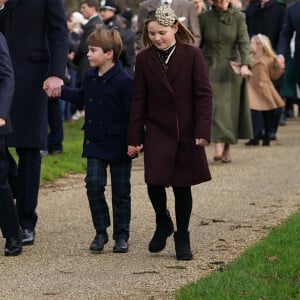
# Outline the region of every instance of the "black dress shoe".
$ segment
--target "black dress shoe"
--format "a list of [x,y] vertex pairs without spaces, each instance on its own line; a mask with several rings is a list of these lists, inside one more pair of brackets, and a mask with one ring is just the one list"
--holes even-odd
[[25,229],[27,228],[23,229],[22,244],[24,246],[28,245],[32,245],[34,244],[35,236],[35,231],[30,229]]
[[116,253],[127,253],[129,248],[128,245],[128,243],[124,240],[126,239],[119,239],[115,240],[115,243],[113,248],[113,252]]
[[90,250],[97,253],[103,250],[104,246],[108,241],[108,237],[107,234],[96,234],[96,235],[90,245]]
[[22,234],[22,230],[20,230],[20,232],[19,236],[6,238],[5,249],[5,256],[15,256],[19,255],[22,251],[22,239],[21,241]]

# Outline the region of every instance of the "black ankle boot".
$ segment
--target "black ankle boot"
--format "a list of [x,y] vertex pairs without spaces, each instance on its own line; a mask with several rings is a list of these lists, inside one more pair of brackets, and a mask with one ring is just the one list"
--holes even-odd
[[259,141],[258,138],[253,138],[255,139],[250,139],[249,141],[245,143],[245,146],[258,146],[259,145]]
[[185,232],[175,232],[174,235],[175,246],[176,256],[178,260],[192,260],[193,258],[192,251],[191,253],[190,243],[189,232],[187,231]]
[[166,215],[164,217],[156,218],[156,229],[152,238],[149,244],[148,248],[150,252],[155,253],[162,251],[165,247],[167,238],[174,232],[174,228],[173,223],[170,216],[169,211],[166,211]]
[[6,238],[5,249],[5,256],[15,256],[19,255],[22,251],[22,231],[20,228],[20,231],[19,236],[14,237],[10,237]]
[[269,138],[265,138],[263,141],[262,146],[270,146],[270,139]]

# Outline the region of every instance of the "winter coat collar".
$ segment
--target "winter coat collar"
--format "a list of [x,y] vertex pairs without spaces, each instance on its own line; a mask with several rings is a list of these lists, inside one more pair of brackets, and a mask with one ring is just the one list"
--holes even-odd
[[[117,61],[114,66],[102,75],[101,78],[104,80],[108,80],[110,79],[120,72],[121,72],[122,69],[120,61]],[[98,72],[98,68],[92,68],[87,71],[87,76],[90,77],[99,77]]]
[[173,89],[171,85],[172,80],[185,62],[186,57],[184,52],[185,52],[185,45],[177,41],[175,50],[173,54],[172,55],[169,65],[167,73],[164,70],[159,60],[158,56],[156,52],[155,46],[152,46],[146,50],[148,53],[149,60],[147,62],[149,68],[167,87],[173,93]]
[[227,25],[232,24],[233,20],[233,16],[239,12],[239,10],[233,7],[231,3],[229,3],[229,6],[227,11],[221,11],[215,8],[217,7],[213,6],[212,7],[213,13],[216,15],[220,22],[221,22]]

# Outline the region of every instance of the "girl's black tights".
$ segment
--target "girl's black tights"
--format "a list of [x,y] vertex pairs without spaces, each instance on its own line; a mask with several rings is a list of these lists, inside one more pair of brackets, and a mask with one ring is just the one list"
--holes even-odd
[[[187,187],[172,187],[175,198],[175,209],[176,217],[177,231],[188,231],[189,224],[192,207],[192,201],[191,186]],[[166,215],[167,205],[167,199],[165,187],[151,184],[147,184],[147,188],[149,197],[153,207],[156,214],[156,218],[164,217]]]

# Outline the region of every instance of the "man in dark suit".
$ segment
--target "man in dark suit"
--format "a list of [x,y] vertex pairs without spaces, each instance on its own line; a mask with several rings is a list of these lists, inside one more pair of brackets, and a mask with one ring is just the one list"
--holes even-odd
[[82,0],[80,3],[80,11],[84,17],[88,22],[84,26],[83,31],[77,51],[73,61],[78,67],[77,74],[77,79],[79,87],[83,81],[85,73],[90,66],[87,57],[88,47],[87,49],[86,43],[88,36],[95,30],[97,25],[102,23],[97,11],[98,6],[96,0]]
[[12,134],[8,136],[8,146],[15,147],[19,160],[18,165],[11,159],[11,181],[11,186],[16,197],[16,202],[20,225],[23,229],[22,245],[34,243],[37,218],[36,209],[38,198],[41,164],[40,149],[45,149],[47,141],[47,96],[42,87],[48,90],[48,97],[58,97],[65,72],[68,50],[68,38],[63,1],[59,0],[0,0],[0,31],[4,33],[9,48],[15,75],[15,91],[11,111],[12,122],[14,130]]
[[295,40],[294,59],[297,81],[299,88],[300,86],[300,16],[300,1],[298,0],[288,6],[285,18],[284,24],[280,33],[280,38],[277,53],[283,55],[290,49],[290,43],[292,38],[295,32]]
[[141,41],[141,37],[143,30],[144,22],[146,18],[148,13],[156,9],[162,5],[170,5],[174,11],[179,21],[189,29],[193,35],[195,39],[195,45],[198,46],[200,45],[200,30],[199,23],[195,9],[194,5],[191,1],[185,0],[145,0],[139,4],[138,19],[138,27],[136,35],[137,41],[137,47],[141,49],[143,47]]
[[21,253],[22,249],[21,236],[20,237],[19,224],[16,209],[14,204],[11,190],[8,181],[8,162],[6,142],[6,135],[12,132],[12,127],[10,119],[10,109],[13,97],[14,87],[14,76],[8,48],[4,37],[2,33],[0,33],[0,226],[4,238],[6,238],[5,251],[5,256],[15,256]]

